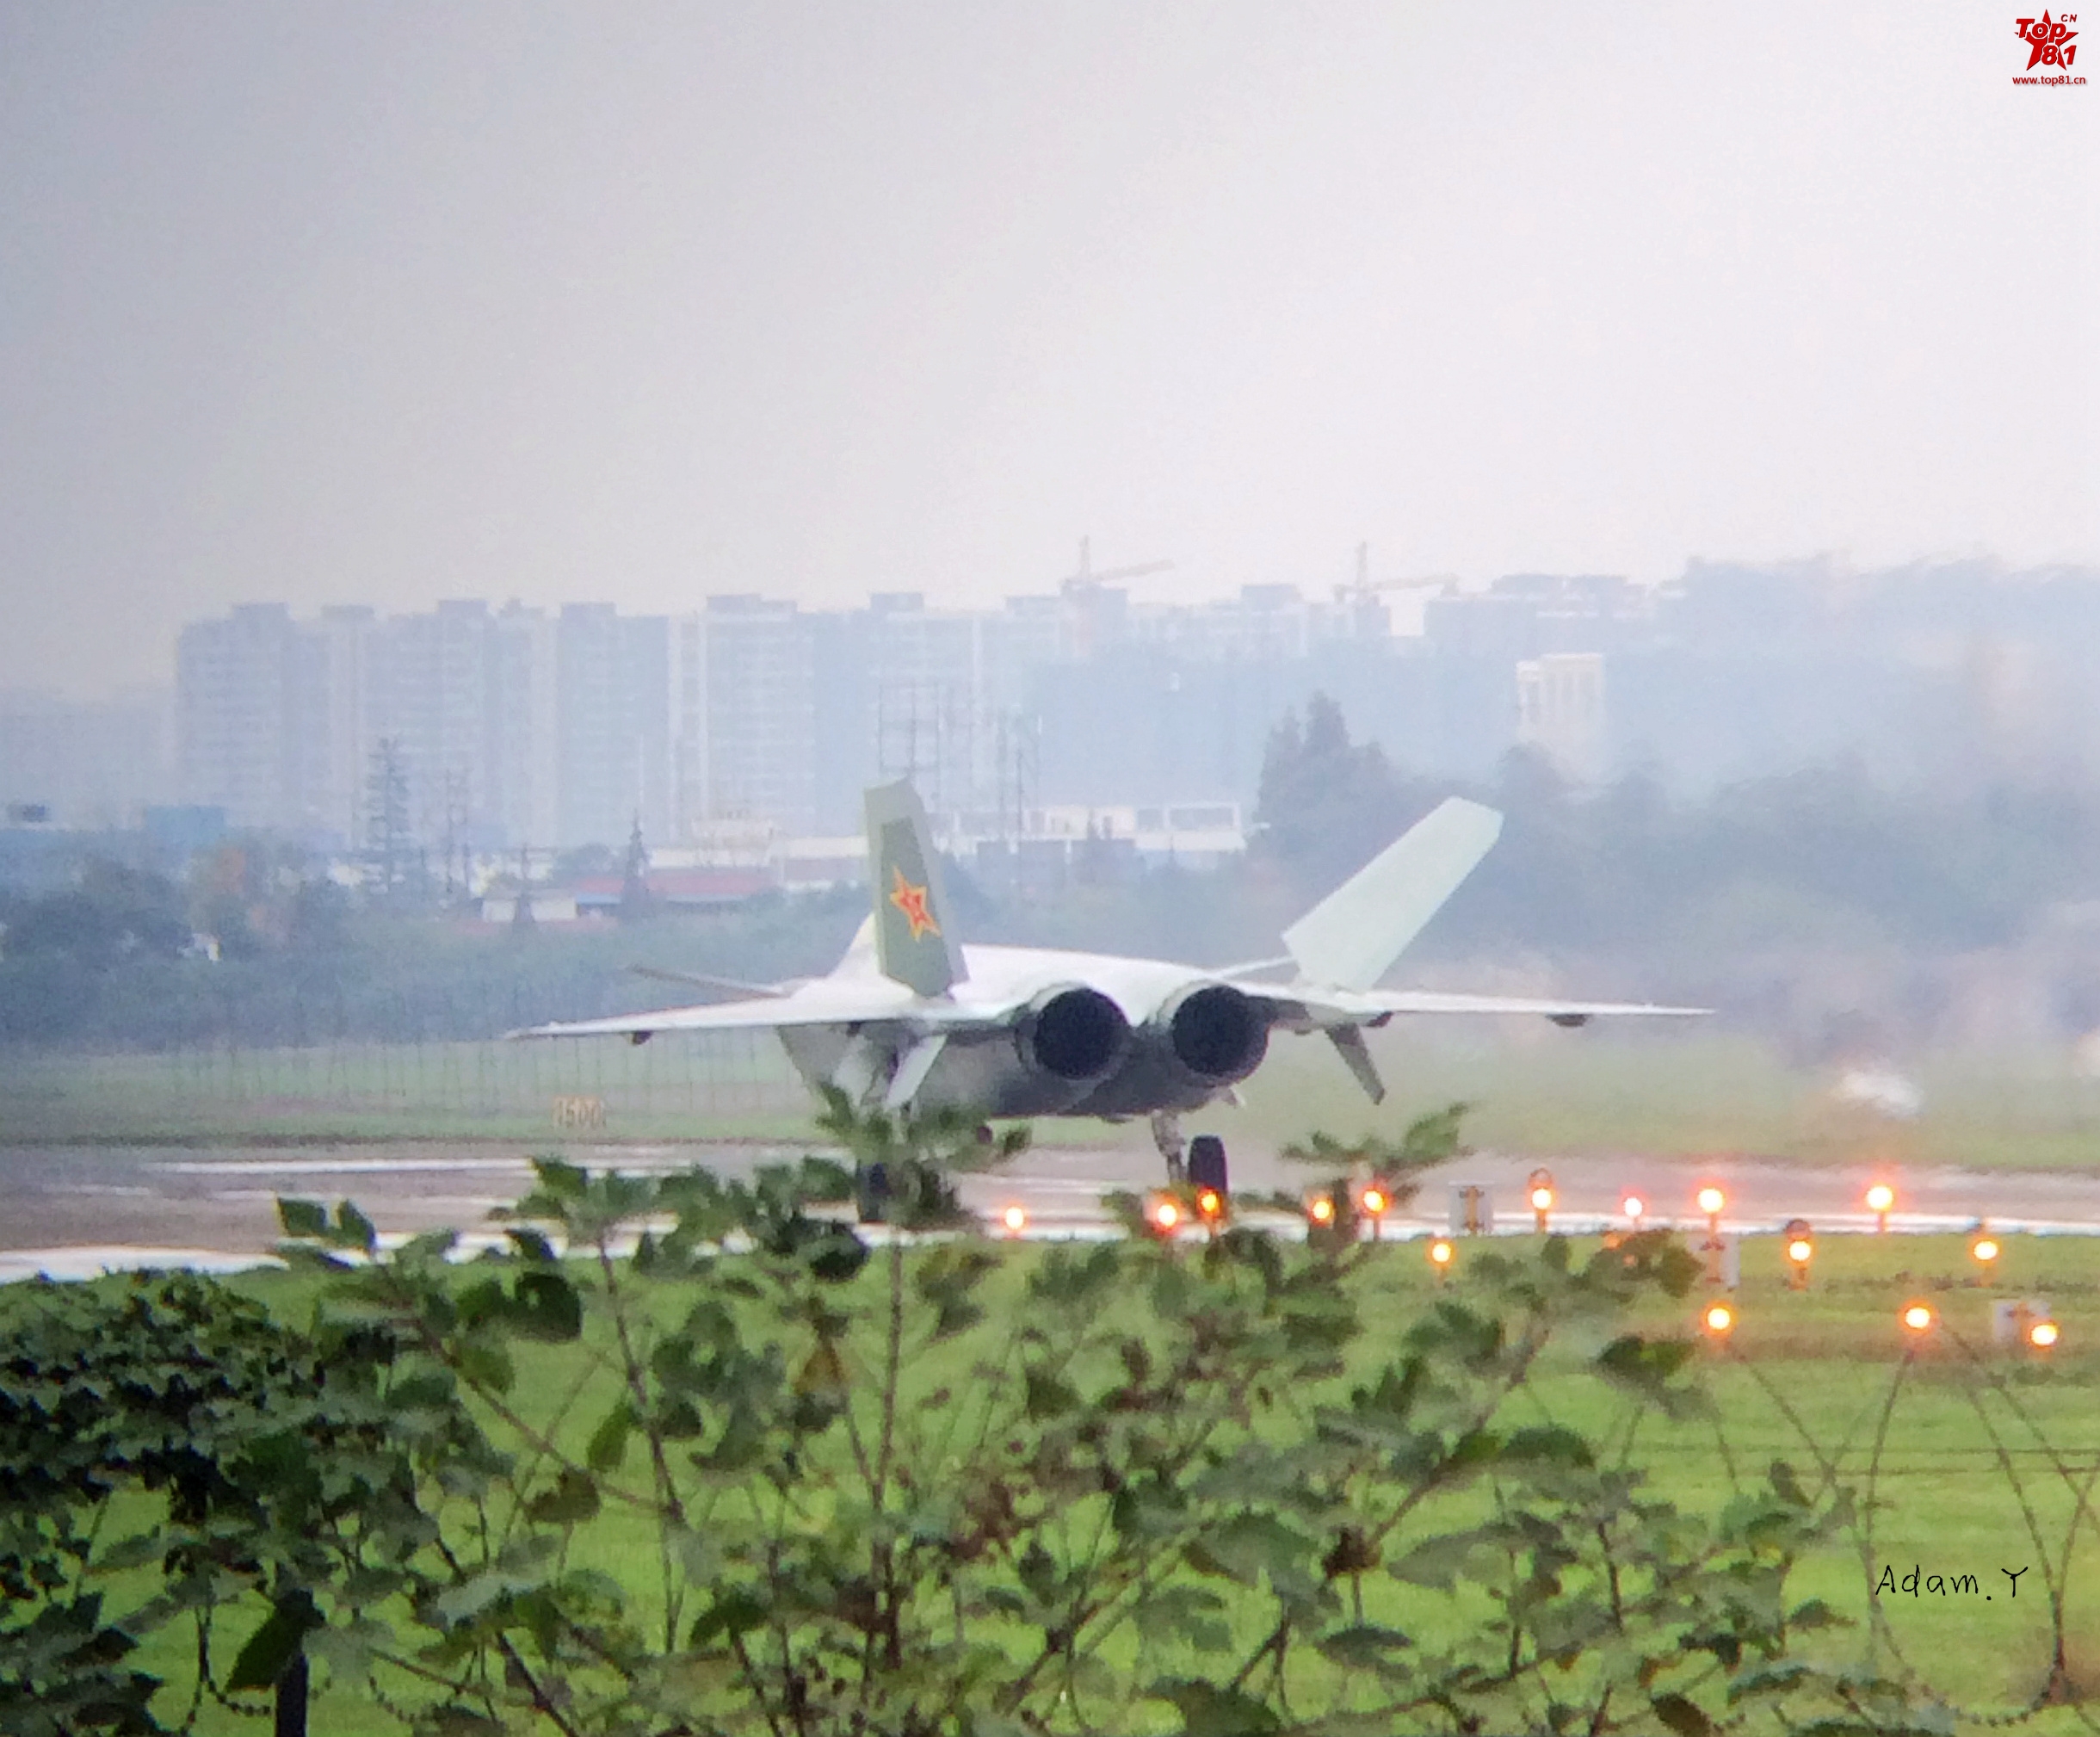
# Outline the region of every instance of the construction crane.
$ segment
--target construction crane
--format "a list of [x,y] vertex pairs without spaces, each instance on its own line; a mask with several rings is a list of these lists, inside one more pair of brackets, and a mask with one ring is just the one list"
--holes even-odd
[[1356,570],[1354,580],[1337,584],[1332,588],[1336,603],[1367,604],[1379,593],[1393,590],[1426,590],[1456,586],[1461,583],[1457,576],[1447,573],[1418,578],[1390,578],[1374,581],[1368,576],[1368,543],[1359,543],[1356,552]]
[[1096,572],[1092,568],[1090,558],[1090,538],[1084,536],[1080,539],[1078,570],[1059,581],[1060,590],[1067,595],[1115,581],[1136,578],[1172,569],[1176,564],[1170,560],[1153,561]]

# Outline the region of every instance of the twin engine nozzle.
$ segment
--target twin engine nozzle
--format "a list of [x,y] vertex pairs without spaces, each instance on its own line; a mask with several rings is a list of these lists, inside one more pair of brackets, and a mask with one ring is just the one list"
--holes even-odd
[[1135,1034],[1115,1001],[1100,991],[1079,984],[1043,991],[1032,1001],[1016,1029],[1016,1044],[1023,1061],[1036,1072],[1077,1085],[1091,1085],[1108,1079],[1122,1066],[1135,1046],[1202,1085],[1226,1085],[1250,1075],[1265,1055],[1269,1028],[1266,1014],[1246,993],[1227,984],[1198,984],[1179,992]]

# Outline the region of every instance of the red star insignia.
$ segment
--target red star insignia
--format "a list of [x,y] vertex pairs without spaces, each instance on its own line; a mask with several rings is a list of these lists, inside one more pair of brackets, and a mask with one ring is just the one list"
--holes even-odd
[[893,868],[895,885],[888,899],[903,914],[911,926],[911,938],[916,942],[927,934],[938,935],[942,932],[928,909],[929,887],[923,884],[914,885],[906,881],[900,868]]

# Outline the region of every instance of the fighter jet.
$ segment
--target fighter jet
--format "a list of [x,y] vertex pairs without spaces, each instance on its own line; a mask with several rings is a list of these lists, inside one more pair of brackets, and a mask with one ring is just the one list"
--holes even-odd
[[1377,988],[1390,966],[1492,847],[1502,827],[1499,813],[1467,800],[1449,798],[1282,933],[1283,956],[1212,970],[1146,958],[960,943],[924,808],[907,781],[872,788],[864,798],[873,909],[834,970],[823,977],[769,985],[695,977],[744,998],[532,1028],[510,1035],[533,1038],[624,1035],[638,1044],[664,1032],[771,1029],[805,1079],[870,1107],[964,1106],[987,1118],[1063,1116],[1122,1120],[1146,1115],[1171,1176],[1180,1172],[1180,1116],[1225,1099],[1263,1063],[1273,1032],[1322,1033],[1374,1103],[1386,1092],[1362,1033],[1398,1016],[1536,1015],[1568,1027],[1600,1017],[1686,1017],[1705,1009]]

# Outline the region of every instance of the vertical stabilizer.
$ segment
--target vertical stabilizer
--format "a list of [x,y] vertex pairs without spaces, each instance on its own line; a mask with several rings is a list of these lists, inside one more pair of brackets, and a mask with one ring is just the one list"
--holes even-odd
[[941,876],[941,865],[923,805],[908,781],[868,788],[865,800],[876,958],[881,973],[923,996],[939,996],[966,974],[960,942],[954,930]]
[[1449,798],[1283,933],[1284,944],[1305,981],[1348,989],[1369,990],[1481,859],[1498,837],[1503,818],[1497,811],[1460,798]]

